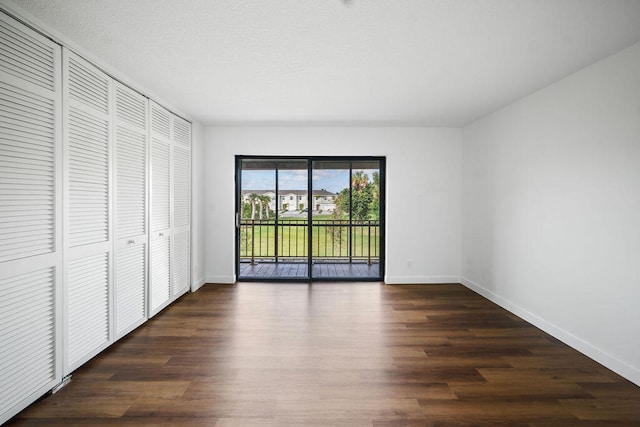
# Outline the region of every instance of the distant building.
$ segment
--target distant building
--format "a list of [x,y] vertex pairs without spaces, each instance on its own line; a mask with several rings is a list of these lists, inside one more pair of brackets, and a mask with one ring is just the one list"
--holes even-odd
[[[336,206],[335,202],[337,195],[321,188],[321,190],[313,190],[312,195],[312,204],[309,206],[307,190],[280,190],[277,200],[278,211],[283,212],[288,212],[299,211],[310,208],[314,211],[322,213],[331,213],[335,210]],[[243,202],[250,202],[249,198],[251,194],[256,194],[260,196],[268,196],[270,200],[269,205],[269,209],[275,211],[276,202],[275,191],[271,190],[242,190],[242,196]]]

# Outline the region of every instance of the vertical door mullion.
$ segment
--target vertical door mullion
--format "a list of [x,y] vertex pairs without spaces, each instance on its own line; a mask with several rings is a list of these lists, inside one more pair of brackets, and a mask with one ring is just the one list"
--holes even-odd
[[308,223],[307,230],[307,248],[308,254],[307,258],[308,266],[308,279],[311,281],[313,278],[312,266],[313,268],[312,245],[313,236],[312,213],[313,196],[312,173],[313,163],[311,159],[307,159],[307,179],[308,183],[307,194],[307,219]]
[[278,263],[279,253],[278,249],[279,241],[279,196],[280,198],[279,191],[279,171],[278,164],[276,161],[275,166],[275,199],[276,197],[275,206],[276,213],[275,222],[275,228],[274,232],[275,246],[274,258],[276,266]]
[[347,232],[348,236],[348,250],[349,264],[353,263],[352,262],[352,238],[353,216],[353,201],[352,197],[353,187],[353,164],[350,160],[349,165],[349,223]]
[[243,204],[241,188],[241,178],[242,158],[236,157],[235,171],[236,193],[235,229],[236,245],[236,277],[240,277],[240,264],[241,242],[241,233],[242,227],[241,223],[242,217],[242,210]]

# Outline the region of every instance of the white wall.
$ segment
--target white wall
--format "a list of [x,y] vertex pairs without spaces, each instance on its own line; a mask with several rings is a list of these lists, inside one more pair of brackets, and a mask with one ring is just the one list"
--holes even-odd
[[640,385],[640,207],[640,44],[636,44],[465,128],[463,140],[462,269],[463,282]]
[[206,133],[205,160],[205,228],[206,276],[207,282],[227,283],[235,281],[234,262],[234,155],[360,155],[387,156],[387,196],[386,283],[459,282],[461,161],[460,129],[434,128],[290,127],[209,127]]
[[204,167],[203,156],[205,141],[205,128],[197,122],[192,122],[192,182],[191,247],[192,254],[191,263],[191,290],[194,291],[205,283],[204,248],[204,209],[203,204],[204,190],[203,185],[204,181],[203,176]]

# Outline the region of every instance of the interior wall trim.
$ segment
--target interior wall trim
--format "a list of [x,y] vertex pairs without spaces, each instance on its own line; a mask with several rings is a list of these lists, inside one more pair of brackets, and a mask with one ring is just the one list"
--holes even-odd
[[433,276],[403,276],[385,275],[384,280],[385,284],[448,284],[453,283],[457,284],[460,283],[460,277],[451,275]]
[[205,284],[207,283],[206,277],[204,276],[202,276],[202,277],[198,279],[193,281],[191,285],[191,292],[195,292]]
[[234,275],[230,275],[206,276],[205,281],[205,283],[228,284],[232,284],[236,283],[236,278],[235,273]]

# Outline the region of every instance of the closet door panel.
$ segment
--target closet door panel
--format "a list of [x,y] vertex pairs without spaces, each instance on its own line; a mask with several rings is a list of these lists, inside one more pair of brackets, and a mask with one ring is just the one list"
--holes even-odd
[[0,53],[3,59],[0,63],[0,71],[16,77],[20,80],[42,88],[51,92],[59,90],[56,79],[59,75],[59,69],[60,47],[13,20],[2,13],[0,19]]
[[56,181],[55,158],[55,134],[54,99],[35,93],[0,81],[0,149],[2,154],[0,161],[0,262],[51,253],[55,251],[56,236],[55,232],[56,210],[55,189]]
[[118,127],[116,131],[116,183],[116,233],[117,239],[126,239],[131,237],[142,236],[146,235],[146,134],[122,127]]
[[173,196],[172,213],[173,259],[173,268],[174,272],[172,285],[173,299],[178,297],[190,289],[190,218],[191,212],[190,208],[191,202],[191,123],[173,115],[172,140],[172,192]]
[[149,316],[153,316],[171,301],[171,279],[172,275],[171,252],[171,146],[170,142],[171,120],[171,113],[151,101],[151,133],[150,137],[151,143],[151,195],[150,218],[150,307]]
[[170,158],[171,154],[170,139],[171,114],[163,108],[152,102],[151,103],[151,194],[152,198],[151,203],[151,231],[158,232],[171,229],[171,169]]
[[180,232],[175,232],[173,236],[173,264],[174,268],[172,292],[175,299],[186,292],[190,289],[190,233],[188,229]]
[[155,314],[167,305],[171,298],[171,266],[170,262],[171,258],[171,242],[169,236],[159,236],[151,240],[150,247],[150,256],[151,260],[150,269],[151,270],[150,277],[151,283],[150,292],[150,316]]
[[116,216],[115,227],[116,237],[115,260],[115,326],[116,338],[121,337],[145,321],[147,317],[146,298],[147,276],[147,205],[147,98],[120,84],[116,84],[115,175],[115,206]]
[[170,229],[170,187],[171,183],[170,178],[170,147],[168,143],[152,136],[151,141],[151,171],[152,183],[151,194],[152,198],[151,203],[151,232],[159,232]]
[[113,277],[111,216],[112,212],[111,184],[112,174],[112,122],[111,105],[112,81],[108,76],[80,57],[64,49],[65,92],[67,103],[65,129],[65,209],[66,213],[65,294],[66,309],[65,338],[65,374],[71,372],[94,356],[112,342],[112,289]]
[[69,119],[67,145],[68,161],[68,247],[74,247],[109,241],[109,124],[108,120],[96,117],[72,106],[69,110]]
[[0,287],[2,294],[0,301],[0,342],[0,403],[3,412],[17,405],[35,391],[47,386],[56,381],[56,334],[54,328],[56,313],[56,275],[54,266],[40,269],[6,277],[0,278]]
[[67,275],[68,285],[67,303],[68,307],[68,366],[77,367],[94,355],[97,349],[102,349],[109,340],[109,278],[109,253],[103,253],[77,259],[69,262]]
[[173,152],[173,228],[190,226],[190,204],[191,200],[190,191],[191,186],[190,181],[191,172],[190,167],[190,150],[179,146],[174,145]]
[[116,323],[116,333],[119,338],[126,334],[146,320],[146,251],[147,245],[143,242],[139,244],[131,244],[130,246],[116,249],[115,260],[116,264],[115,273],[115,303],[116,311],[115,315]]
[[0,12],[0,425],[24,408],[61,380],[62,367],[60,355],[61,315],[61,196],[60,152],[61,132],[60,110],[61,106],[61,47]]

